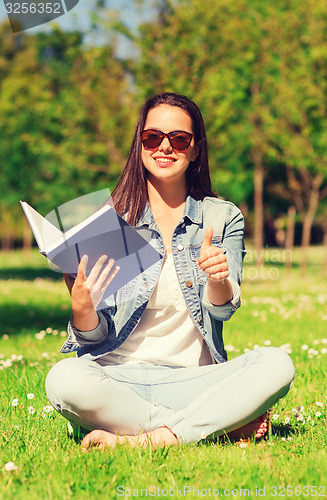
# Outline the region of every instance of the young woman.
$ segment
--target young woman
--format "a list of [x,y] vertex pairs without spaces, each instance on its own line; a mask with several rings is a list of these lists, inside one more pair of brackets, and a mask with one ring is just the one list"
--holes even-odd
[[62,360],[51,369],[46,380],[46,389],[50,402],[75,428],[79,426],[89,431],[83,441],[83,449],[92,446],[114,446],[118,443],[165,445],[199,441],[207,436],[228,434],[232,437],[262,437],[266,431],[266,411],[288,392],[294,376],[294,367],[288,355],[276,348],[260,348],[227,362],[222,337],[223,321],[228,320],[240,305],[240,284],[244,253],[243,234],[243,218],[238,207],[213,195],[210,183],[205,130],[201,113],[196,105],[185,96],[165,92],[147,100],[140,114],[127,164],[113,195],[116,210],[163,254],[164,258],[107,300],[108,308],[95,311],[105,288],[119,271],[110,259],[103,271],[99,271],[109,256],[103,256],[87,278],[85,274],[88,256],[82,258],[76,280],[65,279],[71,294],[73,314],[68,327],[69,336],[61,352],[77,351],[77,357]]

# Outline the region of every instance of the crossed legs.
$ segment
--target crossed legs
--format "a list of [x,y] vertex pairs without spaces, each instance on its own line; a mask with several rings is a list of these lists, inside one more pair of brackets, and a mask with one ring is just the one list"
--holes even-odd
[[93,444],[101,447],[105,445],[112,446],[127,441],[133,446],[137,444],[145,446],[151,441],[152,445],[169,445],[200,440],[209,435],[222,435],[229,432],[230,437],[251,436],[261,437],[266,431],[266,422],[265,411],[287,393],[294,376],[294,367],[288,355],[276,348],[262,348],[238,357],[224,364],[193,368],[176,368],[137,366],[127,365],[116,367],[109,366],[101,367],[96,361],[89,361],[82,358],[68,358],[55,365],[49,373],[46,382],[47,393],[51,404],[67,419],[91,431],[84,439],[82,446],[86,449]]

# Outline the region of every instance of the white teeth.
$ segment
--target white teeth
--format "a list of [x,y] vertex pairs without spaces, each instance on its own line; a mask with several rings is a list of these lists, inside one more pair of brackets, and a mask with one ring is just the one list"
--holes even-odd
[[165,162],[169,163],[168,162],[176,161],[174,159],[168,158],[155,158],[156,161],[161,163]]

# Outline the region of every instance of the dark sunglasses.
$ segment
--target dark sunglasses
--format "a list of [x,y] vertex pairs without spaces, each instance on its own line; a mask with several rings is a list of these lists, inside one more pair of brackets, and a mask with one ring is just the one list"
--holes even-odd
[[149,129],[141,131],[141,140],[143,145],[146,149],[153,150],[159,147],[165,137],[167,137],[171,146],[175,149],[180,151],[188,149],[189,146],[193,137],[193,134],[183,131],[173,131],[169,133],[165,133],[159,130],[155,129]]

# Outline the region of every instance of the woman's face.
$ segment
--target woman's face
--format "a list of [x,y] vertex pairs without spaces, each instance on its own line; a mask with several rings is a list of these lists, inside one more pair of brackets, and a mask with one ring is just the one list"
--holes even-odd
[[[142,144],[142,160],[148,174],[148,180],[153,181],[157,180],[167,183],[171,182],[178,183],[185,183],[185,174],[190,162],[195,160],[197,156],[199,147],[195,144],[193,137],[189,146],[186,150],[181,151],[173,148],[166,136],[163,140],[156,149],[152,150],[146,149]],[[192,120],[188,113],[179,107],[162,104],[149,110],[143,130],[156,129],[166,133],[178,130],[188,132],[193,134],[192,125]]]

